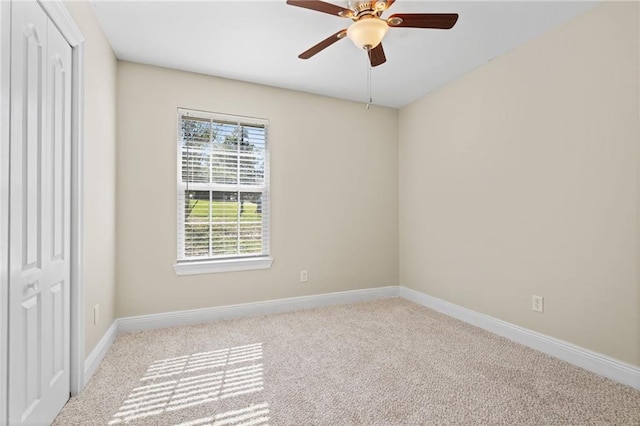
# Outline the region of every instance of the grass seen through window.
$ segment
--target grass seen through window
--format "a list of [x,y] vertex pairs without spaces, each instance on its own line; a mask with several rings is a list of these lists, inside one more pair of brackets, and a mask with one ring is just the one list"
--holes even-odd
[[[245,255],[260,254],[262,250],[262,225],[261,194],[231,193],[212,192],[209,200],[209,191],[199,191],[207,194],[197,194],[197,197],[190,197],[185,204],[185,250],[187,255],[191,257],[208,257],[240,254]],[[236,200],[240,194],[240,201]]]

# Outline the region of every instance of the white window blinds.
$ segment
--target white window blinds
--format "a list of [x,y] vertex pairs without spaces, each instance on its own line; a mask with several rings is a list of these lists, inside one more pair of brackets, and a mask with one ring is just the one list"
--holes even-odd
[[269,255],[269,199],[267,125],[266,120],[178,109],[178,261],[212,260],[264,256]]

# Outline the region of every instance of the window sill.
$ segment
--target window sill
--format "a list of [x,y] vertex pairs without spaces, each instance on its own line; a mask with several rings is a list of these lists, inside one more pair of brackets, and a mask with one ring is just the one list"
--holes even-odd
[[233,259],[184,262],[173,264],[173,267],[177,275],[189,275],[228,272],[265,269],[269,269],[273,261],[271,257],[259,257],[255,258]]

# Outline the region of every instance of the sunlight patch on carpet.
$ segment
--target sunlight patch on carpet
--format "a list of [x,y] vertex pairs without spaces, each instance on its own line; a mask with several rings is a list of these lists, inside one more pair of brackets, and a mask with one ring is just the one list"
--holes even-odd
[[177,426],[239,426],[262,425],[268,422],[269,407],[268,403],[262,403],[260,404],[256,404],[246,408],[224,412],[213,416],[190,421],[176,425]]
[[[144,384],[133,389],[110,421],[111,425],[162,414],[241,395],[263,391],[264,386],[263,363],[255,363],[263,357],[262,343],[253,344],[159,360],[152,363],[139,381]],[[264,403],[219,414],[183,424],[197,426],[209,424],[216,425],[249,425],[265,423],[268,419],[268,404]],[[241,363],[252,363],[242,367]]]

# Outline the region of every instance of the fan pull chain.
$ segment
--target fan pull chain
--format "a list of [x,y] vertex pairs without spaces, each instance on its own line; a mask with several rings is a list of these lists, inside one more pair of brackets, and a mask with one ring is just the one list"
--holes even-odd
[[368,53],[367,70],[367,83],[368,97],[368,101],[366,105],[366,109],[369,110],[372,103],[371,84],[371,75],[372,71],[371,62],[371,49],[370,49],[366,52]]

